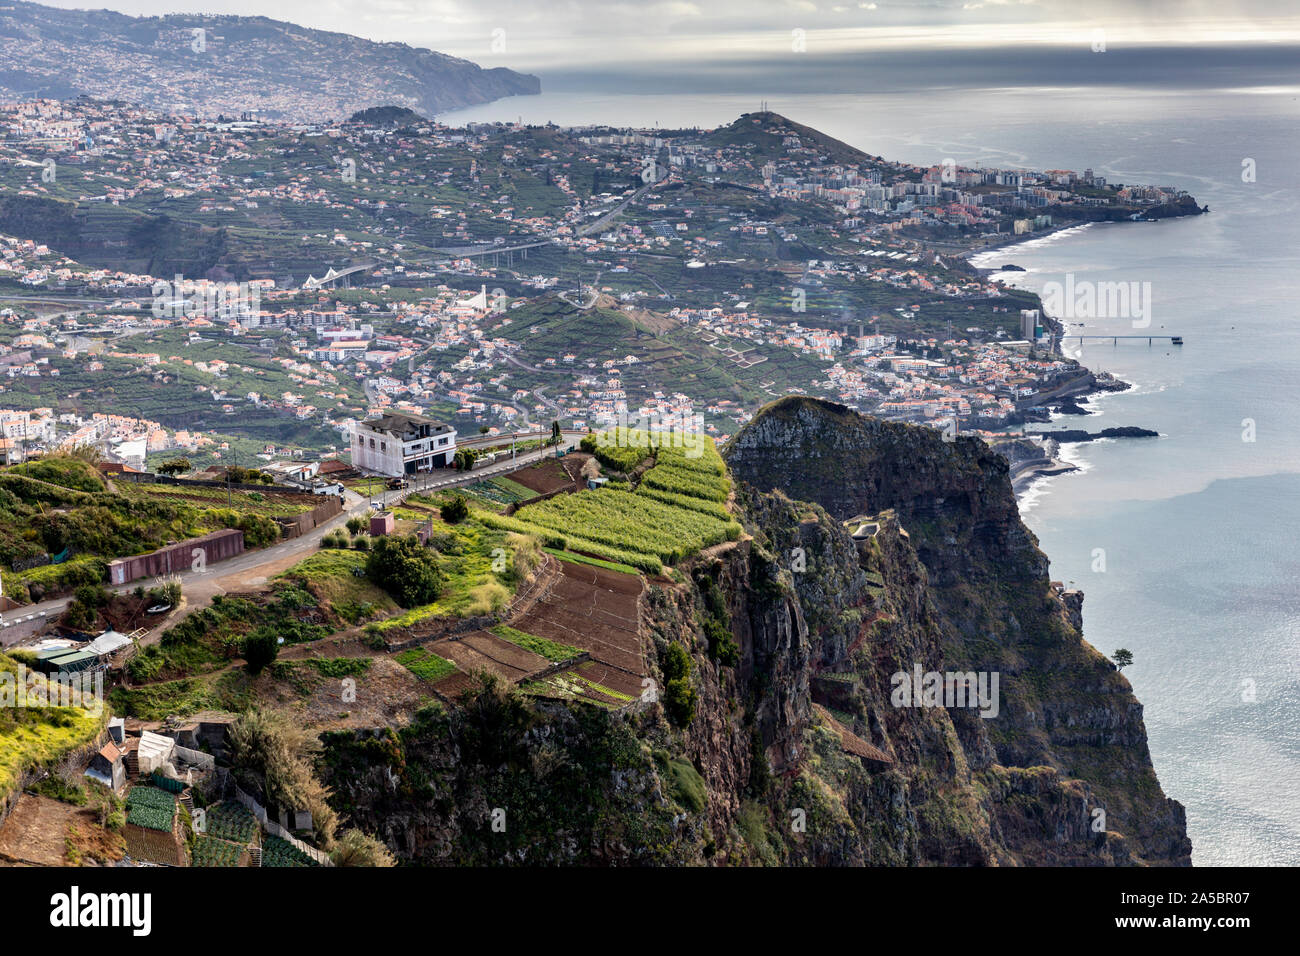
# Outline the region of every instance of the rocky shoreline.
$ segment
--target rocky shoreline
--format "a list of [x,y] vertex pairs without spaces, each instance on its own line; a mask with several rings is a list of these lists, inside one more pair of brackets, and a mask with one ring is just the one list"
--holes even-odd
[[1042,438],[1049,438],[1058,443],[1081,443],[1104,439],[1159,437],[1159,432],[1153,430],[1135,426],[1107,427],[1097,432],[1091,432],[1081,429],[1066,429],[1054,431],[1045,431],[1041,430],[1024,433]]
[[1081,429],[1073,429],[1024,431],[1023,436],[995,443],[993,448],[1008,460],[1010,476],[1014,493],[1019,497],[1038,478],[1055,476],[1079,470],[1077,466],[1058,457],[1060,446],[1066,444],[1084,443],[1104,439],[1118,439],[1159,437],[1159,433],[1153,430],[1134,426],[1118,426],[1091,432]]

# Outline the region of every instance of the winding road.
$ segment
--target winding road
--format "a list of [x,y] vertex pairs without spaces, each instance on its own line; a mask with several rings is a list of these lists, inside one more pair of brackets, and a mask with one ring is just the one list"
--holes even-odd
[[[208,605],[219,594],[256,589],[318,549],[324,536],[343,527],[349,518],[362,515],[371,510],[371,498],[346,490],[344,512],[307,533],[260,550],[245,552],[223,561],[210,564],[200,571],[179,572],[184,596],[182,606],[158,621],[139,643],[146,645],[155,642],[163,629],[160,625],[172,626],[189,614]],[[416,477],[409,487],[398,491],[383,490],[374,500],[390,507],[414,493],[443,490],[476,483],[486,478],[510,472],[556,453],[552,447],[533,451],[467,473],[446,469],[430,475]],[[46,626],[63,613],[72,598],[64,596],[0,613],[0,647],[16,646],[35,640]],[[140,585],[149,586],[149,579],[141,579],[123,585],[108,587],[112,593],[128,593]],[[571,451],[582,433],[569,432],[560,446]],[[473,443],[501,442],[501,436]]]

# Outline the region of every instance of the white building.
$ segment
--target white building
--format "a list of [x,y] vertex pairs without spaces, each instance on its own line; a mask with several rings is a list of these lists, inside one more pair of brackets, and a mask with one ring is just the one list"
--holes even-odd
[[392,412],[379,419],[352,422],[352,465],[357,468],[392,477],[415,474],[451,464],[456,449],[456,432],[450,425],[427,417]]

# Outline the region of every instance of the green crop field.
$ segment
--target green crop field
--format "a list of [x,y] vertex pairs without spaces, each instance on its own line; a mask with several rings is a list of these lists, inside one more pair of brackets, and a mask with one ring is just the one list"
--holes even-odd
[[172,832],[176,811],[176,798],[171,794],[155,787],[136,785],[127,795],[127,823],[163,832]]
[[280,837],[268,836],[263,845],[262,867],[313,867],[319,865],[314,860]]
[[206,835],[200,835],[194,840],[193,851],[193,865],[197,867],[237,867],[244,851],[240,846]]
[[507,641],[556,663],[567,661],[576,657],[582,652],[577,648],[524,632],[505,625],[499,625],[491,629],[493,634]]
[[228,801],[207,809],[206,814],[205,833],[208,837],[240,844],[250,843],[257,830],[257,822],[250,811],[237,802]]
[[707,547],[739,538],[742,529],[722,504],[730,496],[731,484],[714,444],[702,438],[697,446],[686,448],[666,444],[655,448],[658,437],[634,430],[621,430],[583,439],[590,448],[628,453],[627,460],[656,456],[654,466],[645,473],[636,492],[613,486],[556,497],[520,509],[513,517],[476,513],[479,520],[491,527],[537,534],[548,547],[582,552],[653,573]]
[[421,647],[416,647],[395,655],[394,659],[422,680],[433,682],[456,671],[455,665],[441,657]]

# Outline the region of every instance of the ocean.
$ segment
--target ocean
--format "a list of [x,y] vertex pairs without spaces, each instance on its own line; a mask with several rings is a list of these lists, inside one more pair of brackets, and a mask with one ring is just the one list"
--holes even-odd
[[[1300,432],[1300,328],[1296,314],[1300,293],[1300,194],[1294,157],[1300,153],[1300,75],[1229,85],[1220,71],[1221,89],[1176,82],[1156,90],[1113,82],[1091,84],[1076,70],[1067,86],[1015,78],[996,88],[959,87],[823,94],[804,92],[708,92],[648,90],[647,85],[562,77],[540,96],[513,98],[439,117],[444,122],[511,120],[567,125],[716,126],[767,103],[769,108],[877,155],[914,162],[1091,169],[1113,181],[1170,184],[1190,190],[1210,214],[1175,221],[1091,225],[1006,247],[976,258],[985,268],[1015,263],[1028,271],[1002,273],[1010,283],[1039,291],[1050,281],[1151,283],[1151,334],[1184,335],[1183,347],[1145,341],[1068,343],[1070,355],[1134,384],[1130,391],[1094,397],[1088,417],[1065,416],[1062,425],[1090,429],[1132,424],[1158,430],[1160,438],[1103,441],[1068,447],[1079,472],[1040,480],[1021,499],[1022,514],[1052,562],[1052,576],[1084,589],[1084,637],[1107,655],[1124,646],[1135,656],[1126,673],[1143,705],[1153,759],[1165,792],[1186,805],[1195,865],[1300,865],[1300,697]],[[1129,319],[1088,319],[1076,332],[1133,334]],[[1254,182],[1243,181],[1244,161],[1254,170]]]

